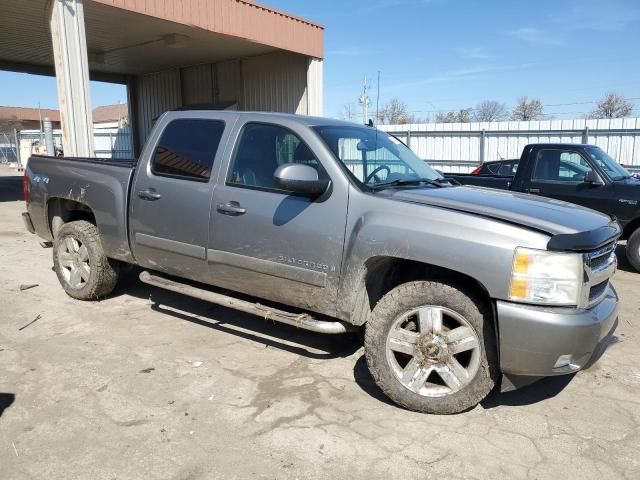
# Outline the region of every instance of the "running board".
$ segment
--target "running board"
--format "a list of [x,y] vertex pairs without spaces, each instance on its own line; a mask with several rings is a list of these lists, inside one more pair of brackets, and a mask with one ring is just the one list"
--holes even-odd
[[292,313],[239,299],[182,283],[145,271],[138,276],[142,282],[157,287],[203,300],[230,308],[262,317],[266,320],[271,320],[319,333],[332,334],[339,334],[354,331],[355,327],[343,322],[318,320],[305,313],[300,314]]

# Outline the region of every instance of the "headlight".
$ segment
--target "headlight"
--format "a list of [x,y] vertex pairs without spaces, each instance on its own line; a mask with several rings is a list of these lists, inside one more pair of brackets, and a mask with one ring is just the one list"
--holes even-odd
[[583,267],[581,254],[571,253],[553,252],[517,247],[514,254],[509,291],[509,299],[515,301],[536,304],[574,306],[579,303],[582,284]]

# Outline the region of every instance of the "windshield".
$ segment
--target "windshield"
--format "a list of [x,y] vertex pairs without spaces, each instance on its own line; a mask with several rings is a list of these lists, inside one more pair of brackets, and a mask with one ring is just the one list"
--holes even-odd
[[591,157],[607,174],[612,180],[621,180],[630,177],[630,173],[619,164],[605,152],[598,147],[585,147],[585,150]]
[[396,181],[424,179],[435,180],[444,178],[403,144],[386,133],[369,127],[347,126],[319,126],[313,127],[328,146],[339,161],[343,163],[356,181],[365,186],[374,188],[378,185]]

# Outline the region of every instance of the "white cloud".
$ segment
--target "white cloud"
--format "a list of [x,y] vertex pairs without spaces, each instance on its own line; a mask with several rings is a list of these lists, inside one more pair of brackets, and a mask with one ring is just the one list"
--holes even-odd
[[453,82],[459,80],[464,80],[480,76],[494,74],[502,72],[522,69],[531,67],[531,64],[520,64],[516,65],[479,65],[474,67],[446,70],[441,72],[437,72],[419,79],[382,86],[381,91],[386,92],[395,90],[408,89],[432,84]]
[[546,46],[560,46],[565,45],[565,41],[562,39],[546,31],[532,27],[523,27],[510,31],[509,35],[528,43]]
[[458,54],[464,58],[480,60],[494,58],[494,55],[490,54],[485,47],[479,46],[462,46],[455,49]]
[[358,46],[346,46],[334,49],[327,50],[327,57],[334,56],[359,56],[367,54],[367,51],[362,48]]
[[640,10],[636,8],[631,7],[615,2],[609,1],[605,2],[583,1],[568,10],[550,17],[551,21],[566,30],[622,31],[630,24],[640,22]]

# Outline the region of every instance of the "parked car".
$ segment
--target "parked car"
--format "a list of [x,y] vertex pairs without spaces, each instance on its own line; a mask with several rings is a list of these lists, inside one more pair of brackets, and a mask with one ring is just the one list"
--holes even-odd
[[472,171],[470,174],[475,175],[489,175],[510,176],[514,175],[518,167],[519,159],[510,159],[508,160],[489,161],[483,163]]
[[[597,210],[616,218],[623,230],[622,239],[627,239],[626,256],[635,270],[640,271],[640,179],[633,176],[612,158],[597,146],[577,144],[532,144],[525,147],[520,160],[489,162],[492,170],[498,170],[498,174],[446,174],[447,178],[455,179],[462,184],[481,186],[534,194],[562,200]],[[513,173],[507,174],[507,168],[503,166],[508,164]]]
[[[617,324],[618,298],[610,280],[617,266],[614,251],[621,228],[606,215],[542,197],[453,185],[383,131],[342,121],[293,115],[243,112],[175,111],[160,116],[138,161],[32,156],[25,176],[26,228],[53,242],[53,266],[63,289],[74,299],[91,300],[107,296],[116,284],[121,264],[136,264],[146,269],[140,276],[143,282],[314,331],[339,334],[363,326],[366,360],[375,382],[393,400],[406,408],[429,413],[456,413],[474,406],[489,394],[502,377],[504,390],[547,376],[572,373],[597,360]],[[258,304],[228,291],[259,297]]]

